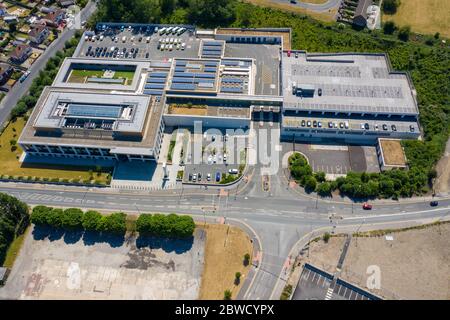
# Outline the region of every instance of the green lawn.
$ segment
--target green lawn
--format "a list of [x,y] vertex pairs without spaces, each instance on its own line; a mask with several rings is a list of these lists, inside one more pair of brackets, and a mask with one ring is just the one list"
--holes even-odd
[[24,233],[16,237],[10,245],[6,254],[5,261],[4,259],[3,267],[9,268],[11,269],[19,253],[28,232],[28,231],[29,226],[24,232]]
[[[84,167],[32,164],[23,165],[18,161],[23,151],[17,144],[17,149],[13,151],[11,143],[13,140],[17,141],[25,124],[25,120],[22,118],[18,118],[15,122],[11,122],[0,136],[0,175],[5,175],[27,177],[35,177],[53,179],[69,179],[89,180],[91,177],[89,170],[91,169],[95,171],[95,168]],[[93,172],[92,174],[92,178],[102,183],[107,182],[107,177],[110,173],[110,168],[107,168],[97,176],[97,172]]]
[[[97,77],[101,78],[104,74],[104,70],[93,70],[77,69],[73,69],[68,79],[68,82],[83,83],[85,83],[89,77]],[[129,85],[132,81],[135,73],[134,71],[115,71],[115,73],[113,77],[113,79],[125,79],[125,85]]]

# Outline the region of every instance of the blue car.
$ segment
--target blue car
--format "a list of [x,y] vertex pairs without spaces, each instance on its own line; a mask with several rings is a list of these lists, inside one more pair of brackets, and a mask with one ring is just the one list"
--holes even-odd
[[221,179],[221,173],[220,172],[216,172],[216,182],[219,182]]

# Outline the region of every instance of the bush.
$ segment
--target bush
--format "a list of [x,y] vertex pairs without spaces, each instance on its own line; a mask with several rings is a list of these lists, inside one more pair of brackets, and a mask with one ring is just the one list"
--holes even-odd
[[313,192],[315,191],[317,186],[317,182],[314,176],[307,176],[305,180],[305,190],[308,192]]
[[327,182],[322,182],[324,183],[321,183],[317,186],[317,190],[316,190],[319,195],[324,196],[330,196],[332,191],[332,188],[331,183]]
[[250,258],[251,258],[249,253],[246,253],[244,256],[244,260],[243,262],[244,266],[248,266],[250,262]]
[[331,236],[327,231],[323,236],[323,238],[322,238],[325,243],[328,243],[331,237]]
[[292,285],[286,285],[284,288],[280,298],[280,300],[288,300],[290,297],[292,293],[293,288]]

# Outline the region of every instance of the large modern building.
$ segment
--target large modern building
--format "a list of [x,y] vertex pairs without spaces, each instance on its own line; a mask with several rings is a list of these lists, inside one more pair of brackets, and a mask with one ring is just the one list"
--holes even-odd
[[18,142],[28,154],[60,157],[150,161],[158,159],[165,127],[193,127],[196,122],[201,122],[204,128],[250,128],[254,113],[274,113],[281,122],[281,138],[285,140],[327,141],[334,140],[349,143],[376,143],[379,137],[401,138],[416,138],[421,134],[417,122],[418,112],[414,88],[407,74],[392,71],[387,57],[382,54],[310,54],[300,51],[291,51],[291,29],[230,29],[200,30],[188,25],[182,26],[100,23],[96,30],[85,32],[72,58],[65,59],[52,85],[44,90]]

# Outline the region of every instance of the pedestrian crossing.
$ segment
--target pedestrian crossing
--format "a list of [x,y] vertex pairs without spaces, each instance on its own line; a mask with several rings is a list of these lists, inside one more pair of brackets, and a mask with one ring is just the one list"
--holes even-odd
[[333,290],[332,288],[328,288],[325,298],[325,300],[331,300],[333,294]]

